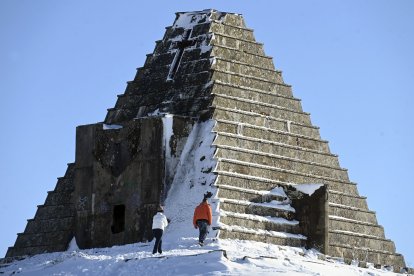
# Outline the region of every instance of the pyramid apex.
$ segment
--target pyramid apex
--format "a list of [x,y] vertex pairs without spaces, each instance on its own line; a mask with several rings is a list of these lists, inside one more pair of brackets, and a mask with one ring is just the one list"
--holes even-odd
[[213,9],[203,9],[205,10],[198,11],[176,12],[176,18],[172,27],[175,28],[180,28],[189,29],[195,26],[194,25],[206,23],[216,20],[220,21],[228,14],[235,16],[243,16],[240,14],[228,12],[223,12]]

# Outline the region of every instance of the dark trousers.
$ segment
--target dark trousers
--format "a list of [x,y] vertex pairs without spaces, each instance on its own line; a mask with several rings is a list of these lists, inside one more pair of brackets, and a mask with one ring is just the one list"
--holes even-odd
[[153,234],[155,238],[155,242],[153,250],[153,254],[158,253],[162,253],[162,240],[163,230],[161,229],[153,229]]
[[208,227],[208,223],[207,220],[197,220],[197,223],[196,221],[199,231],[199,242],[204,242],[204,241],[206,238],[208,231],[207,232]]

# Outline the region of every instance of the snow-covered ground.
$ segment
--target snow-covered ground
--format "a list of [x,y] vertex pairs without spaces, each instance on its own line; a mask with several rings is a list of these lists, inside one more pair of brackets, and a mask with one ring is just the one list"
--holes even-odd
[[209,238],[205,246],[200,247],[197,242],[197,232],[194,228],[192,236],[184,237],[177,241],[175,237],[171,238],[170,231],[166,231],[163,245],[164,253],[153,255],[152,250],[153,242],[134,244],[109,248],[82,250],[70,250],[66,252],[38,255],[0,268],[1,275],[99,275],[251,275],[371,275],[398,275],[389,271],[370,268],[360,268],[354,265],[347,265],[337,261],[327,261],[319,260],[316,251],[268,244],[257,242],[233,240],[214,240]]
[[[163,254],[152,255],[153,242],[141,243],[97,249],[79,250],[74,239],[66,252],[43,254],[6,264],[0,265],[0,275],[7,275],[129,275],[275,275],[396,275],[392,272],[371,268],[365,269],[335,261],[324,261],[319,259],[316,251],[250,241],[230,240],[217,240],[217,230],[211,229],[204,247],[198,245],[198,230],[193,228],[192,219],[194,208],[203,200],[203,194],[209,191],[214,194],[210,201],[213,211],[213,226],[220,226],[219,215],[226,215],[224,211],[220,214],[219,207],[220,202],[217,197],[217,189],[214,185],[216,177],[213,173],[216,163],[214,156],[215,148],[211,146],[215,137],[213,131],[214,121],[210,120],[203,123],[195,123],[186,143],[177,165],[173,158],[166,158],[168,169],[175,172],[165,205],[165,213],[171,221],[164,234],[163,241]],[[282,190],[277,188],[271,191],[259,191],[259,193],[286,196]],[[164,120],[165,130],[172,129],[170,117]],[[166,130],[167,135],[165,144],[168,145],[171,132]],[[276,218],[260,217],[261,220],[276,220]],[[312,192],[315,186],[306,189]],[[273,208],[283,208],[276,204]],[[251,219],[259,219],[254,216],[250,215]],[[166,150],[167,156],[171,152]]]

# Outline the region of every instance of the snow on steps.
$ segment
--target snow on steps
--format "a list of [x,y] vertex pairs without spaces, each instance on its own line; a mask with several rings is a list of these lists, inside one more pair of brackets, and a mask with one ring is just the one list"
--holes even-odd
[[223,224],[219,226],[220,232],[220,238],[247,240],[258,241],[267,243],[271,243],[279,245],[284,245],[296,247],[303,247],[307,238],[302,235],[298,234],[294,234],[282,232],[270,231],[258,229],[253,229],[232,225],[234,226],[229,226]]
[[[299,234],[300,230],[298,221],[292,220],[295,210],[290,206],[290,202],[282,187],[276,187],[269,191],[248,189],[226,185],[216,185],[218,188],[218,195],[220,202],[220,220],[217,229],[221,229],[219,233],[220,238],[226,238],[248,240],[253,240],[265,242],[269,242],[281,245],[298,246],[304,246],[306,237]],[[233,198],[226,198],[222,195],[229,196]]]

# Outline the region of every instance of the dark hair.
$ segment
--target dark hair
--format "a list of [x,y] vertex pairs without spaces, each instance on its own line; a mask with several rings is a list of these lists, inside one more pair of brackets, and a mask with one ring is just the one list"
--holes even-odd
[[208,198],[211,198],[213,194],[212,193],[208,191],[208,192],[204,194],[203,202],[206,202]]

